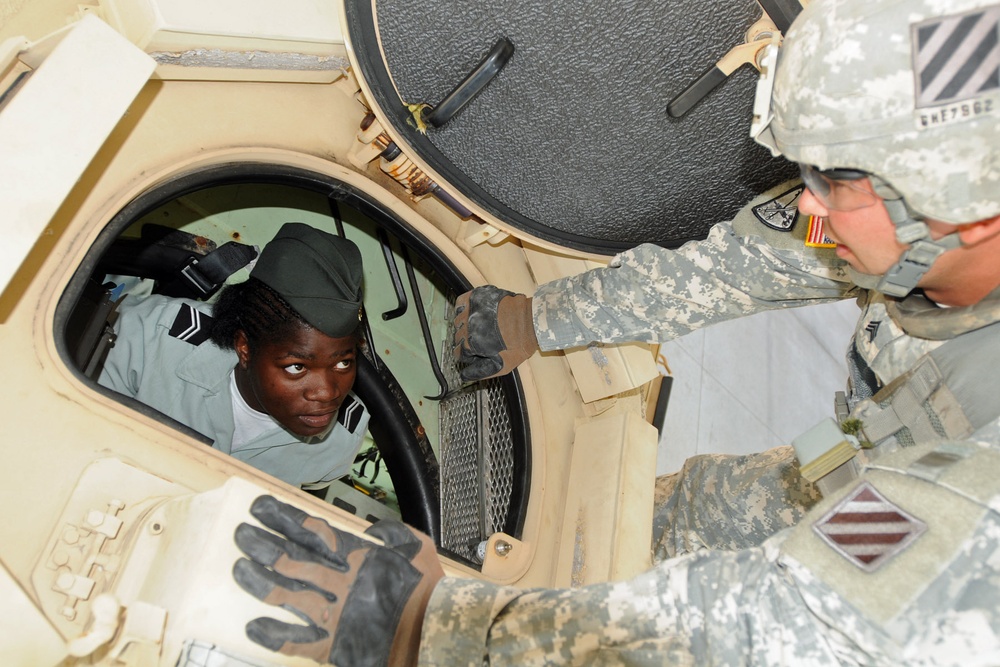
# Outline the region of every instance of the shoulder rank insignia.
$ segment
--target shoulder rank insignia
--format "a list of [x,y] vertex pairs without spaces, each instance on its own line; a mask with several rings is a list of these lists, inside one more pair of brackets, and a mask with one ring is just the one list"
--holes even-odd
[[873,573],[898,553],[906,550],[927,528],[925,523],[909,514],[888,500],[866,480],[812,526],[813,530],[836,551],[863,570]]
[[363,404],[351,395],[347,395],[338,412],[337,421],[349,431],[353,434],[358,427],[364,414],[364,408]]
[[169,330],[169,335],[196,346],[208,340],[211,330],[213,318],[205,314],[188,304],[184,303],[180,307],[179,311]]

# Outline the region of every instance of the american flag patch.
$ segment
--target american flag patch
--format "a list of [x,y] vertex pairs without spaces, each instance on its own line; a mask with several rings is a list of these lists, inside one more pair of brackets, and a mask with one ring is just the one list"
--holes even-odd
[[877,570],[894,556],[909,547],[927,528],[925,523],[899,508],[883,496],[868,482],[864,482],[812,526],[813,530],[836,551],[863,570],[870,572]]
[[836,247],[836,243],[824,234],[824,218],[816,216],[809,216],[809,225],[805,241],[806,247],[816,247],[831,248]]
[[[912,38],[917,108],[945,105],[972,99],[988,91],[1000,89],[1000,4],[988,8],[921,22],[912,26]],[[963,111],[968,116],[990,111],[981,107],[969,106]],[[946,113],[945,120],[959,120],[963,110],[961,106],[955,109],[957,116],[950,119]]]

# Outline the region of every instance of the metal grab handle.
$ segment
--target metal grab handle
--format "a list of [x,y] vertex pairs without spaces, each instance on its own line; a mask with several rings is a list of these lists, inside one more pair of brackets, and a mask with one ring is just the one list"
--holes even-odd
[[697,80],[667,104],[667,113],[674,118],[680,118],[705,97],[728,78],[728,74],[721,70],[718,66],[714,65],[700,76]]
[[381,246],[386,264],[397,300],[397,307],[381,314],[384,322],[402,316],[406,311],[408,306],[408,302],[396,264],[391,249],[389,238],[385,231],[380,228],[377,231],[377,236]]
[[437,105],[423,119],[429,126],[440,127],[450,120],[485,88],[499,73],[512,57],[515,49],[513,43],[505,37],[500,37],[483,60]]
[[430,400],[440,401],[448,394],[449,388],[447,380],[440,366],[436,352],[414,269],[407,250],[405,246],[401,246],[401,253],[413,295],[414,305],[416,309],[422,334],[432,371],[439,385],[439,394],[435,396],[424,396]]

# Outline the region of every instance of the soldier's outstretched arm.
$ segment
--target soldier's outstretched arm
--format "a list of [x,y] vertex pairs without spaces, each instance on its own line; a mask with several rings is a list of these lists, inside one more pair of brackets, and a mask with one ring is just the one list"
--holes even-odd
[[608,266],[542,284],[531,298],[486,285],[459,296],[456,306],[454,351],[464,380],[471,381],[505,374],[539,350],[556,350],[596,343],[663,342],[713,323],[769,310],[853,297],[857,291],[843,261],[828,251],[804,247],[799,239],[764,238],[761,225],[743,221],[738,230],[729,222],[714,226],[705,240],[692,242],[674,250],[646,244],[615,256]]
[[791,239],[783,247],[753,232],[754,228],[736,230],[731,222],[716,224],[705,240],[689,242],[675,251],[646,243],[615,256],[606,267],[542,284],[533,295],[532,306],[536,337],[541,350],[565,349],[595,342],[664,342],[711,324],[764,311],[848,298],[857,293],[843,262],[828,251],[805,247]]
[[880,459],[876,467],[817,507],[795,528],[782,532],[758,548],[727,552],[704,551],[668,561],[630,581],[563,590],[524,590],[471,580],[443,579],[429,601],[421,641],[421,665],[726,665],[939,665],[996,664],[1000,655],[1000,569],[995,557],[1000,547],[1000,454],[973,443],[959,442],[913,447]]

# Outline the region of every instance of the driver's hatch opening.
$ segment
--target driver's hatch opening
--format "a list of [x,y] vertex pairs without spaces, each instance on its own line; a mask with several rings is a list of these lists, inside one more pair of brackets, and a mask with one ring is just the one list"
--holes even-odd
[[[99,375],[103,358],[114,343],[115,310],[121,300],[156,293],[213,302],[220,284],[246,281],[256,253],[285,222],[300,222],[351,239],[362,252],[364,268],[364,342],[354,389],[373,417],[350,474],[313,494],[364,519],[399,518],[431,534],[443,549],[475,566],[478,546],[499,530],[520,538],[530,476],[527,423],[519,381],[513,377],[462,387],[452,359],[450,326],[454,297],[469,287],[467,281],[438,250],[370,198],[345,185],[320,176],[261,165],[232,165],[186,176],[143,194],[119,213],[102,235],[68,287],[57,318],[64,357],[92,383]],[[178,423],[142,405],[135,407],[176,428]],[[198,271],[198,265],[224,269]]]

